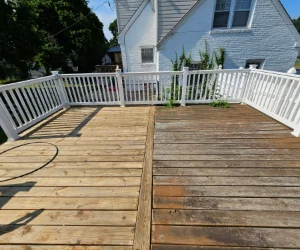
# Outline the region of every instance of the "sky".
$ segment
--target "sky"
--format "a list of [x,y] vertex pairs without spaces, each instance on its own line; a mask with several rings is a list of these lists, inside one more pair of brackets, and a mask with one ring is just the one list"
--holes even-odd
[[[114,6],[114,2],[113,0],[109,0],[113,9],[112,10],[106,2],[103,6],[102,4],[107,1],[105,0],[89,0],[89,6],[94,9],[94,11],[104,25],[104,32],[107,39],[110,39],[112,36],[108,28],[110,23],[116,18],[116,12]],[[300,0],[281,0],[282,3],[291,17],[295,18],[300,16]]]

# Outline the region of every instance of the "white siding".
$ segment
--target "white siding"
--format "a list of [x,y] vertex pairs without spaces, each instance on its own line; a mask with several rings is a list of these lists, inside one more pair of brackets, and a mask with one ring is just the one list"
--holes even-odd
[[159,71],[171,70],[172,66],[171,61],[175,56],[175,52],[181,54],[183,44],[187,53],[191,53],[193,60],[200,60],[199,55],[199,49],[203,48],[204,42],[206,40],[210,49],[225,48],[227,54],[226,58],[225,68],[238,68],[245,65],[247,59],[265,59],[264,69],[286,72],[290,68],[293,66],[299,52],[294,46],[297,41],[275,7],[271,0],[257,0],[255,6],[251,29],[249,30],[244,30],[217,33],[210,33],[213,20],[215,0],[204,0],[203,3],[197,4],[181,24],[167,40],[163,42],[159,50]]
[[[156,41],[156,20],[155,22],[156,15],[152,8],[152,4],[150,0],[149,2],[127,32],[124,35],[124,40],[123,38],[119,40],[121,47],[122,53],[123,67],[125,72],[150,71],[156,71],[156,55],[155,51]],[[145,46],[154,46],[154,63],[150,64],[149,63],[143,64],[141,60],[141,47]]]

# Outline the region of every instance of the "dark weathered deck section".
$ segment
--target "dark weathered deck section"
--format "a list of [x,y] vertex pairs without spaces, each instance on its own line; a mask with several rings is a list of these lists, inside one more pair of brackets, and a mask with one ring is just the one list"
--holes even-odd
[[236,250],[279,249],[300,249],[300,139],[292,137],[288,128],[247,106],[235,105],[229,109],[215,108],[207,106],[192,106],[172,109],[160,108],[156,109],[153,174],[153,203],[152,250],[169,250],[232,249]]

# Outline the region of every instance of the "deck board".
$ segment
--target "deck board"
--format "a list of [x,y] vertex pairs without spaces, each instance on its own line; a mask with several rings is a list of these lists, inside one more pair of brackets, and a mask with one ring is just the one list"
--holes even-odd
[[300,160],[299,155],[300,139],[294,137],[290,134],[291,130],[259,112],[247,106],[233,105],[229,109],[215,108],[204,105],[199,105],[169,109],[161,107],[156,109],[155,126],[153,173],[152,250],[227,250],[300,249],[300,222],[299,218],[300,208],[300,171]]
[[[0,249],[27,249],[98,250],[130,250],[133,246],[145,150],[149,118],[150,107],[116,108],[86,107],[84,108],[72,108],[58,113],[32,128],[23,134],[21,140],[14,142],[8,142],[0,146],[0,167],[0,184]],[[58,147],[58,156],[45,167],[24,177],[7,181],[3,181],[30,172],[51,160]],[[37,142],[39,144],[27,144]]]

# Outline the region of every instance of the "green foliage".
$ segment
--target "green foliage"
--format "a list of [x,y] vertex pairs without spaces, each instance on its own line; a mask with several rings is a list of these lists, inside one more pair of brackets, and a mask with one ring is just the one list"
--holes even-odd
[[228,102],[224,101],[216,101],[218,102],[213,102],[209,104],[210,106],[215,107],[221,107],[226,109],[230,107],[230,104]]
[[178,57],[177,53],[174,54],[176,54],[174,62],[172,59],[172,67],[173,71],[180,71],[184,68],[182,67],[189,67],[191,63],[191,55],[190,53],[187,57],[184,48],[184,47],[182,47],[182,52],[179,58]]
[[113,47],[118,45],[118,28],[117,19],[115,19],[111,24],[110,22],[109,29],[113,36],[110,40],[109,43],[109,47]]
[[219,48],[218,52],[214,51],[213,53],[215,60],[217,66],[220,66],[221,65],[223,69],[224,67],[224,65],[226,56],[226,52],[224,48]]
[[[57,0],[0,0],[0,62],[5,62],[17,68],[16,77],[18,72],[20,72],[19,76],[23,79],[29,78],[28,73],[31,68],[36,68],[43,66],[49,75],[50,71],[61,67],[65,71],[71,71],[67,66],[67,59],[71,59],[74,65],[79,67],[79,72],[88,72],[93,71],[96,64],[100,64],[108,44],[103,32],[103,25],[89,7],[87,0],[75,0],[71,1]],[[0,76],[3,80],[8,76],[0,69]]]
[[300,17],[296,18],[298,19],[293,19],[293,22],[295,26],[299,33],[300,33]]
[[[199,88],[206,90],[201,92],[200,89],[195,88],[191,85],[187,90],[188,96],[192,96],[197,98],[197,99],[206,97],[206,99],[214,94],[219,98],[218,94],[219,94],[216,88],[217,79],[216,75],[211,75],[207,76],[203,75],[194,74],[189,76],[189,82],[200,82]],[[226,53],[224,48],[219,48],[218,51],[213,51],[211,54],[208,49],[207,40],[204,44],[204,49],[199,51],[200,61],[198,68],[200,70],[212,70],[220,65],[224,66],[224,64],[226,57]],[[172,65],[173,71],[181,71],[183,67],[190,66],[192,59],[190,53],[187,57],[183,46],[182,52],[179,58],[176,52],[175,61],[172,61]],[[181,88],[178,77],[173,77],[171,87],[168,92],[170,97],[168,101],[168,106],[173,106],[174,100],[178,100],[178,93],[181,94]]]

